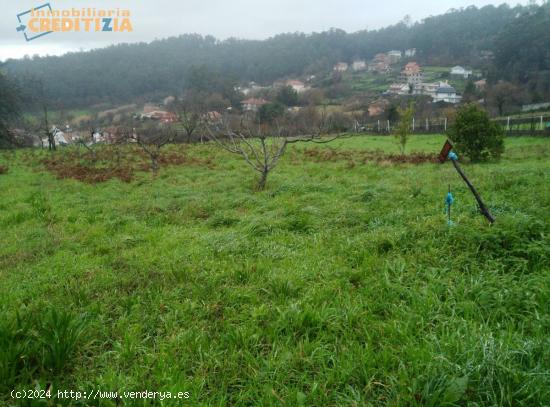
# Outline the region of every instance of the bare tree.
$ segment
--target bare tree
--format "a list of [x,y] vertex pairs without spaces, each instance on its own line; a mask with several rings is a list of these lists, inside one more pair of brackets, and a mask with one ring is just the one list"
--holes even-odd
[[48,141],[48,150],[50,151],[54,151],[58,148],[56,148],[55,136],[53,131],[49,128],[48,115],[48,110],[46,105],[44,102],[43,107],[44,116],[43,125],[44,125],[43,129]]
[[330,126],[324,114],[313,122],[287,121],[283,124],[282,120],[274,123],[274,125],[263,124],[246,116],[239,118],[225,117],[216,124],[209,123],[206,127],[209,139],[228,152],[240,155],[253,170],[259,173],[259,177],[256,190],[264,190],[270,173],[276,166],[290,144],[302,142],[308,142],[320,144],[332,141],[342,136],[341,134],[329,136],[325,130]]
[[[169,110],[177,116],[185,133],[186,142],[190,143],[194,134],[200,130],[203,120],[206,114],[206,109],[203,102],[204,95],[200,95],[192,91],[187,91],[182,98],[175,99],[169,106]],[[201,133],[201,144],[203,135]]]
[[43,114],[43,120],[42,124],[44,133],[48,141],[48,151],[56,151],[56,145],[54,132],[49,127],[47,102],[44,90],[43,80],[39,79],[38,82],[39,96],[38,94],[39,102],[42,106]]
[[399,144],[400,148],[401,155],[405,155],[405,148],[412,130],[411,127],[414,115],[414,103],[410,102],[409,106],[406,108],[398,108],[399,115],[400,119],[397,125],[393,130],[395,136]]
[[135,141],[148,156],[151,162],[151,167],[155,175],[158,171],[159,167],[158,161],[162,147],[174,141],[176,134],[174,130],[167,127],[159,127],[156,126],[152,127],[143,127],[139,129],[131,129],[128,135],[128,139]]
[[[94,144],[88,145],[85,140],[79,140],[78,139],[77,144],[79,147],[81,146],[85,148],[90,154],[92,158],[92,161],[96,161],[97,160],[97,156],[95,150],[92,148]],[[80,149],[78,153],[80,157]]]
[[523,100],[523,96],[519,88],[512,83],[504,81],[500,81],[489,89],[487,95],[488,103],[495,108],[499,116],[503,116],[510,109],[515,106],[519,106]]

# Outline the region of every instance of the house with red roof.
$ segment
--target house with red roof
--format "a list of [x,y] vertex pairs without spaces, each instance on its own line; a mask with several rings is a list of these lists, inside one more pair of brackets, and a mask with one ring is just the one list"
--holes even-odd
[[262,98],[250,98],[245,100],[241,101],[242,109],[245,111],[252,111],[257,112],[260,108],[262,106],[270,102]]

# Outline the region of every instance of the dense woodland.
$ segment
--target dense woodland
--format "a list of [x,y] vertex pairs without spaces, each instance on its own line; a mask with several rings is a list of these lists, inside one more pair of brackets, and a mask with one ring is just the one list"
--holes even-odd
[[[235,104],[238,100],[233,90],[234,85],[248,81],[268,83],[283,77],[328,71],[336,61],[350,61],[356,58],[372,58],[376,53],[394,49],[417,48],[419,63],[448,66],[459,64],[483,70],[492,85],[503,79],[522,87],[526,102],[548,100],[550,94],[550,3],[542,5],[470,7],[427,18],[413,24],[408,17],[397,24],[378,30],[349,33],[336,29],[320,33],[308,34],[296,33],[282,34],[263,41],[232,39],[220,41],[212,37],[189,34],[147,43],[117,45],[88,52],[70,53],[60,57],[31,57],[18,60],[9,60],[3,64],[4,71],[21,87],[21,96],[29,107],[42,94],[52,108],[85,107],[100,103],[136,102],[178,93],[191,87],[218,93]],[[494,58],[483,57],[487,51],[494,53]]]

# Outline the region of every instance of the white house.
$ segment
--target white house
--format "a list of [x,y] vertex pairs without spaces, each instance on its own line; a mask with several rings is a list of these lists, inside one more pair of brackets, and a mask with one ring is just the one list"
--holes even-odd
[[438,88],[433,98],[433,102],[443,102],[455,104],[460,102],[462,100],[462,96],[458,95],[456,91],[452,86],[446,84]]
[[[68,145],[68,143],[64,133],[56,127],[52,125],[50,132],[53,136],[55,144],[60,146],[64,145]],[[47,146],[49,142],[47,138],[42,138],[42,141],[43,145]]]
[[436,96],[437,90],[441,88],[445,88],[451,86],[446,82],[436,82],[432,83],[421,83],[418,87],[420,91],[420,94],[430,96],[430,97],[435,98]]
[[55,143],[58,145],[67,145],[68,143],[66,137],[65,138],[65,133],[60,130],[56,127],[54,127],[56,126],[52,127],[51,131],[54,137]]
[[307,90],[307,89],[306,85],[302,82],[298,80],[288,80],[286,83],[286,85],[292,87],[292,89],[296,91],[297,93],[301,93]]
[[387,92],[388,94],[405,95],[411,94],[411,85],[407,84],[399,83],[395,83],[391,85],[390,86]]
[[352,67],[353,71],[362,71],[367,69],[367,64],[365,60],[357,60],[352,63]]
[[349,66],[347,63],[343,62],[339,62],[334,66],[333,70],[337,72],[345,72],[348,70]]
[[460,76],[466,79],[470,76],[471,76],[473,72],[470,70],[468,70],[460,66],[456,66],[452,68],[450,73],[454,76]]
[[416,48],[413,48],[405,50],[405,57],[414,57],[416,54]]
[[392,50],[387,53],[387,54],[391,63],[395,63],[399,61],[402,57],[402,51],[398,50]]

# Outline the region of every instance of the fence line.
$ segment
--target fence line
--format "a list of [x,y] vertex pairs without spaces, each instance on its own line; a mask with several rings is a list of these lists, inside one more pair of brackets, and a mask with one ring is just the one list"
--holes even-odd
[[[537,136],[550,136],[550,116],[540,115],[535,116],[515,118],[510,117],[494,119],[491,120],[501,125],[507,136],[526,136],[530,135]],[[411,122],[410,129],[411,133],[416,134],[432,134],[445,133],[450,125],[452,125],[452,121],[445,117],[440,117],[436,118],[413,118]],[[398,122],[394,122],[377,120],[376,122],[369,122],[363,123],[355,122],[353,130],[356,132],[380,134],[391,134]]]

